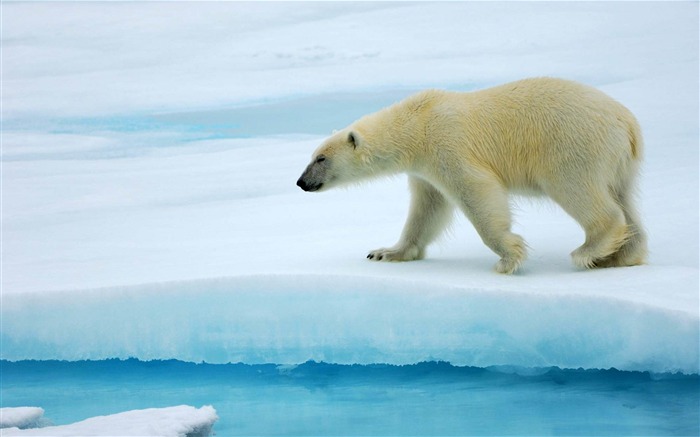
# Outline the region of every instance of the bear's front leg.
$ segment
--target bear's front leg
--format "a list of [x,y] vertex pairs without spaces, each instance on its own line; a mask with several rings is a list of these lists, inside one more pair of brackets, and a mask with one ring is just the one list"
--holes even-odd
[[478,173],[474,171],[461,187],[460,197],[462,210],[472,223],[485,244],[502,258],[495,264],[495,269],[498,273],[511,274],[518,270],[527,256],[527,247],[522,237],[511,232],[511,217],[507,192],[496,178],[486,173]]
[[426,181],[415,176],[409,176],[409,183],[411,194],[411,204],[408,217],[400,239],[393,247],[374,250],[367,255],[368,259],[376,261],[409,261],[421,259],[425,256],[425,247],[441,234],[449,223],[453,215],[453,207],[447,200],[436,188]]

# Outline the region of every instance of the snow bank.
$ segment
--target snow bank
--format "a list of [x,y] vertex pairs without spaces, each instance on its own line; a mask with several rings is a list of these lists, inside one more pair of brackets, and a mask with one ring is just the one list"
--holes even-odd
[[485,290],[454,287],[432,283],[349,276],[320,275],[316,276],[256,276],[65,293],[8,295],[3,301],[3,357],[10,360],[30,359],[95,360],[108,358],[175,359],[194,362],[223,363],[229,362],[294,364],[311,360],[339,363],[380,363],[403,364],[431,360],[442,360],[469,366],[515,365],[520,367],[605,368],[659,372],[681,371],[692,374],[698,371],[698,320],[696,312],[647,305],[627,296],[602,296],[595,293]]
[[198,409],[190,406],[183,405],[174,407],[137,410],[106,416],[94,417],[83,421],[68,425],[29,429],[8,428],[2,430],[2,434],[6,436],[99,436],[145,436],[174,437],[204,437],[212,434],[212,428],[218,417],[214,408],[210,406],[204,406]]
[[38,407],[9,407],[7,408],[0,408],[0,428],[19,428],[19,429],[39,427],[45,425],[45,419],[43,418],[44,410]]

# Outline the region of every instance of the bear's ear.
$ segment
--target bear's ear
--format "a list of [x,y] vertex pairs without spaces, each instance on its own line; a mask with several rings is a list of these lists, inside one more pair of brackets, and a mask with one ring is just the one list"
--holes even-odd
[[348,135],[348,141],[353,148],[356,149],[359,144],[359,138],[357,134],[355,132],[351,131]]

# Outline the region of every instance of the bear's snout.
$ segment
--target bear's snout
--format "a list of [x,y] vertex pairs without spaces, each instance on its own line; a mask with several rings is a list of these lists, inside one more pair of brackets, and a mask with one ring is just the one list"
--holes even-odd
[[320,155],[311,163],[307,167],[297,182],[297,186],[298,186],[305,191],[310,192],[318,191],[324,184],[326,182],[329,162],[324,155]]
[[297,184],[301,189],[305,191],[310,192],[316,191],[321,188],[322,184],[311,184],[307,183],[304,179],[304,175],[298,179]]

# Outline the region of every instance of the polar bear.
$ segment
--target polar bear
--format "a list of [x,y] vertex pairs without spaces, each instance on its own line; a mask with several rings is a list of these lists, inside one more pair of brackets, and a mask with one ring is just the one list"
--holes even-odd
[[313,154],[312,160],[296,183],[305,191],[319,191],[380,176],[407,173],[411,192],[410,212],[399,240],[394,246],[371,251],[367,258],[379,261],[406,261],[423,259],[427,245],[437,238],[449,224],[455,206],[459,208],[472,223],[485,244],[501,258],[495,266],[497,272],[510,274],[518,270],[527,256],[526,244],[522,237],[512,232],[509,194],[544,195],[555,201],[583,227],[586,241],[571,253],[574,265],[583,268],[643,265],[646,257],[646,236],[634,203],[636,183],[643,152],[641,130],[633,114],[621,104],[597,89],[571,81],[552,78],[532,78],[473,92],[423,91],[380,111],[363,117],[329,137]]

